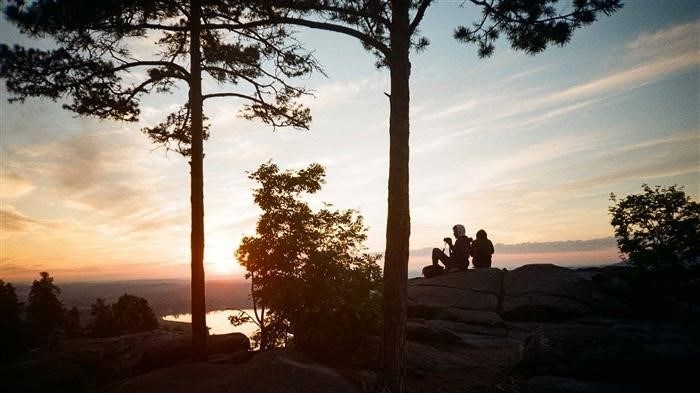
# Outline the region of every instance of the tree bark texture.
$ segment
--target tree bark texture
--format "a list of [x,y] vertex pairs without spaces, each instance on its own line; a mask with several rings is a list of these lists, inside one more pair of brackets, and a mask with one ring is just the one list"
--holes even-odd
[[390,150],[388,192],[388,209],[384,271],[382,343],[378,387],[380,392],[403,393],[405,384],[406,347],[407,272],[410,230],[409,195],[409,108],[410,92],[409,88],[410,70],[409,50],[410,46],[409,19],[409,1],[403,0],[392,1],[392,24],[390,34],[391,52],[390,65],[391,85],[390,108]]
[[191,240],[191,302],[192,324],[192,356],[194,361],[207,361],[207,339],[208,333],[206,325],[205,282],[203,259],[204,255],[204,216],[203,193],[203,105],[201,85],[201,66],[200,33],[201,28],[200,13],[200,5],[198,0],[191,0],[190,32],[191,36],[190,45],[190,68],[191,79],[189,83],[189,100],[191,120],[191,207],[191,219],[192,223]]

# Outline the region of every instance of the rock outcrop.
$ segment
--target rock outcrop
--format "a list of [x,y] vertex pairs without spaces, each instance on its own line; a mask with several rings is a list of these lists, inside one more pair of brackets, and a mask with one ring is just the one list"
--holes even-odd
[[692,381],[692,365],[700,364],[699,333],[688,325],[668,323],[653,323],[631,318],[619,310],[640,305],[629,304],[628,285],[624,278],[626,267],[612,267],[575,270],[548,264],[522,266],[512,271],[500,270],[493,268],[452,273],[431,278],[409,279],[407,336],[408,340],[409,384],[419,391],[429,391],[430,387],[442,382],[442,391],[519,391],[542,392],[564,391],[577,392],[616,391],[683,391],[682,383]]

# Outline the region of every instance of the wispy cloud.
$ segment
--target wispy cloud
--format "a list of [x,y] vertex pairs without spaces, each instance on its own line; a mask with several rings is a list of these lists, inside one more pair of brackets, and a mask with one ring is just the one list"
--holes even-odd
[[28,179],[13,173],[6,173],[3,171],[0,175],[0,199],[10,199],[17,198],[33,190],[36,186]]
[[40,222],[20,213],[13,209],[2,209],[0,212],[0,231],[3,237],[18,233],[23,233],[30,230],[34,227],[41,225]]
[[477,100],[467,100],[451,106],[445,109],[428,114],[423,115],[420,119],[426,121],[430,120],[434,120],[446,117],[453,114],[458,113],[474,108],[477,104]]
[[547,89],[529,89],[525,92],[518,84],[517,79],[498,88],[483,89],[471,92],[478,100],[468,99],[448,107],[422,111],[420,120],[435,120],[463,113],[470,114],[464,126],[473,130],[502,130],[515,127],[521,128],[550,121],[589,106],[599,104],[607,99],[621,94],[659,81],[665,78],[700,66],[700,22],[697,21],[652,33],[643,33],[633,41],[621,47],[619,56],[614,62],[615,71],[551,92]]
[[566,89],[547,97],[545,101],[549,102],[563,101],[598,96],[622,90],[629,90],[643,86],[656,81],[663,77],[700,65],[700,55],[696,52],[692,53],[679,53],[668,59],[656,59],[645,64],[626,69],[611,75]]
[[691,22],[678,25],[662,30],[654,32],[646,32],[641,34],[633,41],[628,46],[631,51],[641,57],[657,57],[670,54],[689,53],[695,53],[697,56],[700,49],[700,20],[696,20]]

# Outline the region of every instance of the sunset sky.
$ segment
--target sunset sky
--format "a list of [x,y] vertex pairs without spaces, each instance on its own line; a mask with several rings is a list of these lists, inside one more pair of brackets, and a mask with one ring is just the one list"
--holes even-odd
[[[428,247],[440,247],[454,224],[463,223],[472,237],[479,228],[485,229],[496,246],[494,266],[511,268],[525,263],[554,262],[569,266],[617,261],[608,213],[610,192],[622,196],[640,191],[640,185],[681,185],[697,201],[700,187],[700,1],[632,1],[619,12],[575,33],[569,46],[551,48],[535,57],[510,50],[506,42],[500,41],[492,58],[478,59],[476,48],[457,43],[451,36],[454,27],[477,20],[474,7],[459,8],[457,1],[440,1],[428,9],[421,31],[432,43],[425,51],[412,55],[411,100],[411,272],[428,262]],[[156,124],[183,102],[187,92],[143,98],[141,120],[138,124],[77,118],[54,101],[29,100],[23,104],[9,104],[2,80],[0,107],[0,279],[22,282],[33,279],[43,269],[64,281],[189,277],[189,169],[185,159],[151,144],[139,128]],[[232,255],[243,234],[253,234],[259,211],[253,204],[251,189],[256,186],[245,174],[271,159],[283,168],[299,168],[317,161],[328,168],[325,188],[310,199],[316,207],[326,201],[338,208],[358,208],[369,226],[367,250],[381,252],[384,248],[388,162],[388,71],[374,68],[374,58],[355,40],[331,33],[300,30],[299,39],[314,52],[329,77],[318,74],[300,82],[316,91],[306,102],[314,115],[310,131],[272,130],[260,123],[238,118],[239,101],[225,100],[206,102],[205,111],[211,122],[211,137],[205,144],[205,267],[208,278],[243,276]],[[0,31],[1,42],[30,44],[2,19]]]

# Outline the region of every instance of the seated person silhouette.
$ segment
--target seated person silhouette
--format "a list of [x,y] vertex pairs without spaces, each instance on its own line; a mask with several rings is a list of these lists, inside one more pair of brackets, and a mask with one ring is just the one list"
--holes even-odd
[[471,255],[473,258],[473,262],[474,268],[487,268],[491,267],[492,259],[492,255],[494,252],[494,248],[492,242],[487,237],[487,233],[482,229],[476,233],[476,238],[471,245]]
[[446,255],[444,251],[437,248],[434,248],[432,252],[432,260],[433,266],[438,266],[438,261],[442,262],[448,272],[463,270],[467,270],[469,263],[469,252],[471,239],[466,236],[466,231],[463,225],[458,224],[453,227],[453,233],[456,240],[454,246],[451,238],[447,237],[443,239],[449,247],[450,256]]

